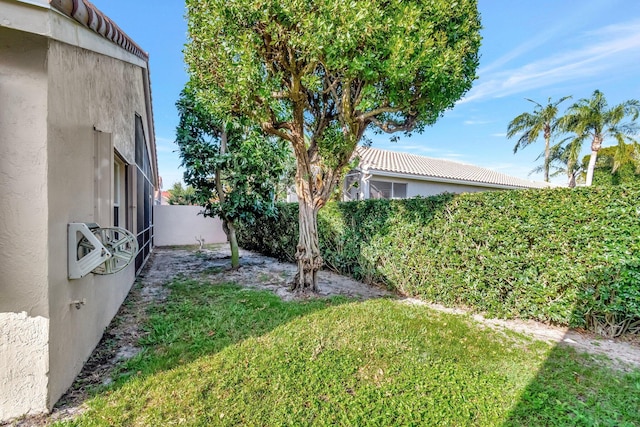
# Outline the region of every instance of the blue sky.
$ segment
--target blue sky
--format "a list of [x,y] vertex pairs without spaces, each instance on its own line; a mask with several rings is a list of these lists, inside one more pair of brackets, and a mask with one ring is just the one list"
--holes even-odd
[[[505,134],[509,121],[524,111],[532,111],[533,106],[525,97],[544,104],[550,96],[555,99],[568,95],[574,96],[566,105],[578,99],[589,97],[597,88],[603,92],[611,105],[633,98],[640,99],[640,0],[478,0],[483,27],[479,78],[463,99],[433,126],[409,138],[403,136],[398,143],[390,143],[388,135],[371,135],[374,147],[389,149],[473,164],[526,179],[541,180],[541,175],[529,175],[542,149],[542,141],[513,155],[514,140],[507,140]],[[150,62],[159,169],[166,189],[182,178],[174,137],[178,118],[174,103],[187,79],[181,51],[186,40],[186,25],[183,2],[174,0],[93,0],[94,4],[112,19],[150,55]],[[605,141],[605,145],[612,145],[613,141]]]

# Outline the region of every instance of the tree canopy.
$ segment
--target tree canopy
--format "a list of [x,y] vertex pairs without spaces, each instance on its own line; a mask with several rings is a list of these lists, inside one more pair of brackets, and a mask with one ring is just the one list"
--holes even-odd
[[235,222],[239,220],[252,221],[256,214],[273,214],[275,197],[279,182],[285,173],[286,159],[291,155],[283,142],[275,138],[266,137],[261,131],[237,118],[225,120],[214,115],[196,97],[188,84],[180,96],[177,105],[180,117],[176,139],[180,151],[181,165],[185,168],[184,181],[194,189],[193,201],[204,208],[203,215],[208,216],[217,216],[222,220],[232,248],[232,262],[237,268],[238,258],[238,249],[235,240]]
[[316,214],[329,198],[340,180],[356,146],[369,126],[386,133],[419,131],[432,124],[472,86],[478,62],[480,20],[475,0],[423,0],[407,2],[400,0],[318,0],[186,0],[190,43],[185,47],[185,58],[199,97],[219,116],[239,114],[249,117],[265,131],[291,143],[297,161],[296,187],[300,208],[300,241],[298,245],[298,274],[296,288],[316,288],[316,272],[322,263],[317,245]]
[[175,182],[171,188],[167,192],[169,196],[167,201],[169,205],[192,205],[197,204],[197,198],[195,190],[192,186],[189,185],[185,187],[183,187],[181,182]]
[[[571,143],[580,147],[585,141],[590,140],[591,144],[591,154],[586,174],[586,185],[591,186],[598,153],[605,139],[612,138],[617,141],[620,154],[614,157],[613,173],[619,164],[619,160],[624,154],[626,143],[637,144],[635,137],[638,132],[638,124],[636,120],[640,114],[640,100],[630,99],[610,108],[603,93],[596,89],[590,98],[583,98],[571,106],[561,121],[561,125],[565,130],[573,132],[577,135]],[[624,122],[625,118],[630,121]]]
[[545,140],[544,163],[542,168],[545,182],[549,182],[549,174],[551,163],[551,141],[558,129],[559,118],[558,117],[558,105],[571,97],[571,96],[565,96],[554,102],[549,98],[546,106],[530,99],[526,100],[536,105],[533,113],[524,112],[512,120],[508,126],[507,137],[510,138],[519,134],[520,136],[514,148],[514,153],[536,141],[541,132]]

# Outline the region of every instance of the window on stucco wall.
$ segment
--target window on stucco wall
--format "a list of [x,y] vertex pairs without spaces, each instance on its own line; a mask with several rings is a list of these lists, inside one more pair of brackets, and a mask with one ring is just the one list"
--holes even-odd
[[113,188],[113,226],[130,229],[130,224],[127,217],[127,203],[128,199],[127,194],[127,165],[115,151],[114,155]]
[[370,183],[370,192],[369,197],[372,199],[402,199],[407,197],[407,183],[402,183],[392,182],[372,180]]

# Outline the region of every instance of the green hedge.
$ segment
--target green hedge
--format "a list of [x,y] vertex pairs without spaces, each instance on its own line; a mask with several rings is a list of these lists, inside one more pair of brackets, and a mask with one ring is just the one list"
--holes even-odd
[[[370,283],[381,283],[402,294],[448,305],[466,307],[498,317],[515,317],[588,328],[608,336],[637,332],[640,328],[640,187],[620,187],[503,191],[398,200],[376,200],[331,204],[322,209],[318,219],[321,250],[327,267]],[[280,205],[278,218],[261,218],[253,225],[242,225],[239,231],[240,245],[292,262],[297,239],[297,204]]]

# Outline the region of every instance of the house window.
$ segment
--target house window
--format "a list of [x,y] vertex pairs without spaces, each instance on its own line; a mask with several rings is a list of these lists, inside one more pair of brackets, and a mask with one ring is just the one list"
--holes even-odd
[[130,228],[126,217],[127,212],[125,207],[127,199],[126,188],[126,169],[127,167],[125,163],[118,155],[114,153],[113,191],[113,225],[116,227]]
[[151,163],[146,143],[142,118],[136,114],[135,121],[135,156],[136,170],[135,174],[136,200],[136,233],[139,247],[139,251],[136,260],[136,270],[139,271],[150,254],[153,246],[153,215],[152,211],[153,201],[153,195],[155,188],[153,184]]
[[111,133],[94,130],[94,214],[93,221],[103,227],[108,227],[113,223],[112,212],[112,203],[113,197],[112,193],[113,171],[113,159],[114,155],[112,137]]
[[370,191],[369,198],[374,199],[401,199],[407,197],[407,183],[401,183],[382,181],[378,181],[372,180],[369,184]]
[[359,180],[361,175],[353,170],[346,175],[344,180],[343,199],[345,201],[349,201],[358,200],[361,198],[359,188],[360,184]]

